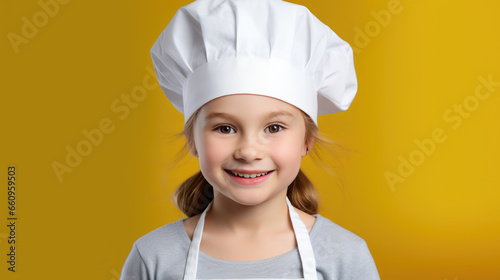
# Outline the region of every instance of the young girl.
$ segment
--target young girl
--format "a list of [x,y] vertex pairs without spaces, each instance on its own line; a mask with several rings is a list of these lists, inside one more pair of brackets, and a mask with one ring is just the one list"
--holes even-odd
[[191,154],[199,159],[200,172],[184,182],[175,192],[175,199],[178,206],[188,217],[155,230],[136,240],[122,271],[122,279],[363,279],[379,279],[376,267],[365,242],[359,237],[317,214],[318,203],[314,186],[300,170],[301,159],[313,150],[313,145],[320,139],[317,124],[317,115],[347,110],[355,95],[357,86],[350,46],[302,6],[279,0],[198,0],[180,9],[152,47],[151,52],[158,80],[167,97],[185,117],[184,134]]

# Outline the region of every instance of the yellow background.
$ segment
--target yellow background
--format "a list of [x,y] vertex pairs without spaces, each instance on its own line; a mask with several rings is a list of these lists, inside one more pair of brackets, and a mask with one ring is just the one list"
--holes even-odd
[[[157,84],[125,115],[111,106],[125,106],[121,95],[130,96],[142,86],[152,66],[149,49],[179,7],[191,1],[68,1],[52,6],[52,15],[48,15],[37,0],[23,1],[2,1],[0,5],[1,31],[1,143],[0,234],[0,279],[118,279],[121,268],[135,239],[156,228],[184,216],[171,205],[171,194],[179,183],[198,169],[194,158],[169,170],[172,161],[184,142],[174,137],[182,128],[182,117],[167,100]],[[304,170],[316,184],[322,199],[321,214],[364,238],[367,242],[383,279],[500,279],[500,211],[499,166],[500,72],[499,1],[432,1],[426,0],[340,1],[298,0],[356,49],[355,61],[359,82],[359,93],[347,112],[320,117],[320,130],[347,148],[329,159],[339,177],[331,176],[309,160],[304,161]],[[7,272],[7,166],[14,164],[17,169],[17,273]],[[52,167],[53,161],[66,165],[67,147],[75,149],[88,138],[81,131],[95,131],[103,120],[111,122],[113,128],[82,160],[59,180]],[[39,25],[21,45],[13,46],[8,36],[23,35],[24,18]],[[415,142],[430,139],[437,128],[443,135],[427,156]],[[498,84],[478,92],[491,95],[480,100],[474,95],[482,76]],[[413,172],[397,170],[406,160],[413,166]],[[386,178],[388,172],[403,179],[391,185]],[[456,105],[467,104],[463,115],[453,111]]]

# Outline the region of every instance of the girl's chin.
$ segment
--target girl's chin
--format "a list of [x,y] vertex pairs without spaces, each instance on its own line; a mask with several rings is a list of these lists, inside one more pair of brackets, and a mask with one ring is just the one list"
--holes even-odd
[[227,196],[224,195],[224,200],[229,200],[234,203],[245,206],[256,206],[274,199],[279,199],[277,198],[282,196],[278,194],[273,194],[258,192],[254,189],[252,194],[252,190],[248,191],[243,192],[238,192],[232,193]]

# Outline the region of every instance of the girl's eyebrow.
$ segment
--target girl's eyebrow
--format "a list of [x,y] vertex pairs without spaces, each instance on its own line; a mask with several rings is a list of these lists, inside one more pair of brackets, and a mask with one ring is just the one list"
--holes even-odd
[[[236,119],[236,117],[231,114],[218,112],[212,112],[214,113],[210,113],[206,118],[206,120],[210,120],[215,118],[232,119]],[[278,111],[272,112],[267,115],[267,118],[272,118],[281,116],[290,117],[294,118],[294,115],[288,111],[284,110],[280,111]]]
[[216,118],[230,119],[235,118],[230,114],[226,113],[214,112],[215,113],[211,113],[204,119],[209,120]]

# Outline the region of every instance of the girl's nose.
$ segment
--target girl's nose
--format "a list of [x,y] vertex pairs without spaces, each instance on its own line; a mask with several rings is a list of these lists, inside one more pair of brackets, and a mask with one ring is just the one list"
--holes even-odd
[[241,161],[248,162],[249,162],[262,159],[263,156],[261,147],[257,140],[253,139],[246,138],[241,140],[236,149],[234,153],[234,158]]

